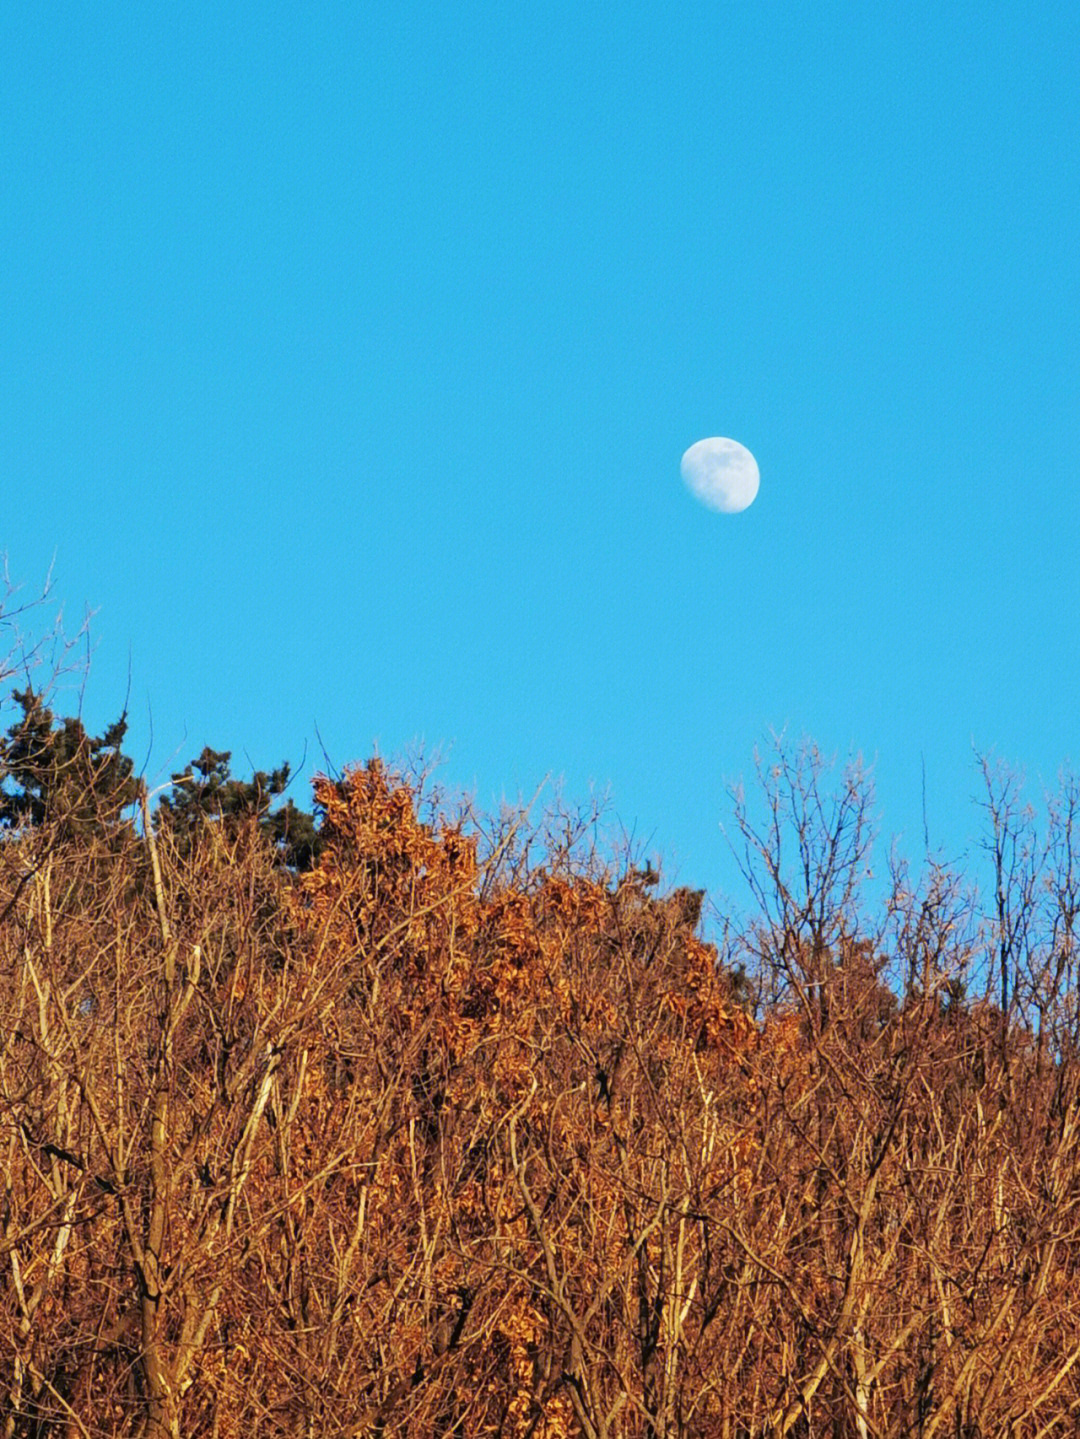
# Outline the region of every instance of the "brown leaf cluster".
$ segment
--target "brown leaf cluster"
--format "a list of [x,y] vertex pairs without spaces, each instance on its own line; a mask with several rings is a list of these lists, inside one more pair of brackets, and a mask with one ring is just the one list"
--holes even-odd
[[[947,988],[984,953],[1000,962],[1004,921],[979,931],[942,875],[920,890],[898,874],[879,935],[858,935],[842,864],[859,864],[857,788],[833,811],[814,806],[816,770],[792,772],[806,895],[787,881],[779,823],[763,830],[762,915],[720,953],[699,937],[694,896],[655,896],[640,871],[579,863],[553,824],[529,863],[517,829],[488,843],[465,819],[422,815],[416,789],[376,761],[316,786],[322,838],[317,865],[301,876],[282,871],[257,827],[214,828],[181,849],[152,824],[111,837],[106,852],[38,830],[0,844],[0,1153],[0,1426],[5,1436],[462,1436],[751,1439],[1071,1434],[1080,1424],[1080,1108],[1070,925],[1008,954],[1017,981],[1010,1005]],[[1040,1023],[1018,998],[1038,958],[1048,975]],[[739,990],[727,963],[741,954],[756,976],[756,999]]]

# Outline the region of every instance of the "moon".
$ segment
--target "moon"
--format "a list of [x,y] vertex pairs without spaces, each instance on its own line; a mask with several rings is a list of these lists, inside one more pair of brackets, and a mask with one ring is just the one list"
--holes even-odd
[[700,440],[688,448],[682,457],[681,472],[684,481],[696,498],[709,507],[723,513],[738,513],[749,507],[757,496],[760,482],[759,468],[753,454],[738,442],[728,438],[714,437]]

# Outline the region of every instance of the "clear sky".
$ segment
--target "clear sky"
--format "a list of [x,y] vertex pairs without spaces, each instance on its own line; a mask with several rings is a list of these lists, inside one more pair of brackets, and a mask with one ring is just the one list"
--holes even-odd
[[[882,832],[921,852],[921,762],[932,840],[957,854],[975,829],[973,744],[1025,765],[1033,797],[1078,750],[1080,347],[1080,10],[1074,3],[791,3],[389,3],[124,5],[5,6],[0,29],[0,548],[30,589],[55,559],[55,592],[71,623],[95,609],[88,717],[113,718],[131,677],[132,752],[153,741],[149,776],[162,778],[209,742],[261,765],[318,756],[315,723],[335,763],[399,753],[418,738],[447,754],[442,778],[490,803],[560,774],[571,797],[610,786],[614,814],[688,882],[723,891],[731,879],[722,833],[725,782],[746,773],[771,726],[874,761]],[[743,515],[715,514],[690,497],[678,474],[683,450],[708,435],[734,436],[758,457],[761,493]]]

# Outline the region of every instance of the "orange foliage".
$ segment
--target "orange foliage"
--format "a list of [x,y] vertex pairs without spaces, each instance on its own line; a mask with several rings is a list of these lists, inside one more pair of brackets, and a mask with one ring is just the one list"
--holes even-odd
[[10,1439],[58,1433],[167,1436],[315,1435],[650,1439],[882,1434],[1026,1433],[1027,1417],[1070,1414],[1080,1400],[1080,1289],[1074,1233],[1080,1194],[1076,1082],[1061,1056],[1048,1065],[1034,1036],[1009,1033],[987,1006],[944,1012],[935,994],[913,988],[901,1004],[881,986],[875,949],[843,938],[832,951],[776,924],[749,935],[791,982],[756,1025],[683,898],[655,898],[634,870],[618,880],[574,863],[548,835],[543,867],[511,860],[512,836],[486,856],[463,821],[419,818],[416,792],[375,761],[316,784],[322,847],[309,873],[284,875],[253,826],[180,851],[158,836],[157,874],[136,834],[99,856],[30,839],[0,847],[0,987],[10,1026],[0,1050],[4,1166],[0,1418]]

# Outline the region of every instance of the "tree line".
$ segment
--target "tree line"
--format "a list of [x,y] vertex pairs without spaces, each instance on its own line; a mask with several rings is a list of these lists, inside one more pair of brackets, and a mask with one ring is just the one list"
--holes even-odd
[[236,780],[225,755],[205,750],[154,810],[123,748],[123,721],[94,737],[24,685],[13,697],[0,762],[0,1432],[9,1439],[43,1436],[533,1436],[537,1439],[874,1439],[1065,1435],[1080,1428],[1080,988],[1077,971],[1080,787],[1067,775],[1040,822],[1021,806],[1015,777],[986,765],[987,892],[943,864],[894,865],[884,896],[865,897],[872,793],[857,767],[837,774],[811,746],[777,747],[762,760],[755,797],[732,796],[753,913],[701,937],[701,896],[592,841],[595,814],[561,807],[486,816],[377,759],[316,780],[309,814],[282,802],[287,769]]

